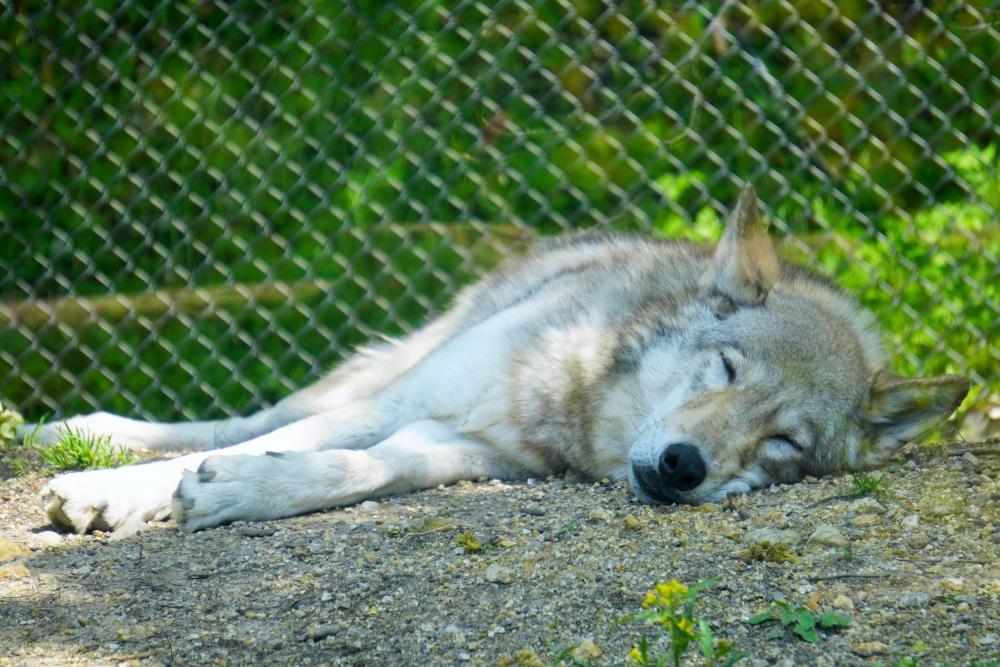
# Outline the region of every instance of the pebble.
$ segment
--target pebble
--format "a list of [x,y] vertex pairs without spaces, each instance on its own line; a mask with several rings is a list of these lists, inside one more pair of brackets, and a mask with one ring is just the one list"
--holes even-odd
[[514,578],[513,573],[510,569],[497,564],[491,564],[486,570],[484,574],[486,581],[491,583],[508,584],[513,583]]
[[588,514],[588,520],[592,521],[596,521],[605,522],[610,521],[612,517],[611,513],[603,509],[598,508],[591,510]]
[[891,649],[887,644],[877,641],[871,641],[867,642],[863,642],[852,644],[852,650],[854,653],[863,657],[867,657],[889,653]]
[[630,514],[625,516],[623,520],[623,525],[626,530],[638,531],[645,529],[645,522],[635,516]]
[[43,531],[31,536],[29,543],[29,547],[34,550],[37,550],[60,545],[63,541],[63,536],[55,531]]
[[268,537],[274,535],[276,531],[274,527],[266,525],[254,524],[242,526],[238,529],[239,534],[248,537],[258,538],[259,537]]
[[917,528],[920,524],[920,520],[918,515],[914,514],[904,517],[901,521],[901,526],[908,529]]
[[923,592],[911,592],[902,595],[898,601],[897,606],[905,608],[919,608],[924,607],[930,602],[930,594]]
[[847,544],[847,538],[836,528],[829,524],[820,524],[808,539],[808,543],[840,547]]
[[598,645],[591,639],[584,639],[572,650],[571,654],[574,659],[580,661],[589,661],[597,659],[602,656],[602,652]]
[[963,469],[969,472],[975,472],[980,464],[979,459],[972,452],[967,452],[960,458]]
[[22,578],[30,576],[30,572],[26,566],[19,562],[15,562],[7,563],[0,565],[0,579],[11,578]]
[[851,506],[852,510],[860,514],[869,513],[879,513],[884,511],[884,506],[875,499],[869,496],[865,496],[853,502]]
[[795,545],[800,541],[801,537],[797,531],[789,529],[760,528],[749,532],[744,535],[743,541],[748,544],[758,544],[764,542],[769,542],[773,544],[779,544]]
[[24,548],[21,544],[5,540],[0,540],[0,562],[2,562],[23,554],[27,553],[28,550]]
[[377,511],[381,508],[381,504],[377,501],[371,500],[367,500],[362,502],[359,506],[359,510],[363,512],[369,513]]
[[838,594],[831,602],[833,607],[844,610],[854,610],[854,603],[850,598],[843,594]]
[[882,517],[877,514],[861,514],[856,516],[852,519],[851,524],[856,527],[868,527],[878,525],[882,523]]
[[309,629],[306,634],[306,639],[313,641],[320,641],[328,637],[333,636],[338,632],[337,626],[333,624],[321,624]]
[[966,580],[962,578],[952,577],[941,579],[941,588],[947,591],[963,591],[967,586]]

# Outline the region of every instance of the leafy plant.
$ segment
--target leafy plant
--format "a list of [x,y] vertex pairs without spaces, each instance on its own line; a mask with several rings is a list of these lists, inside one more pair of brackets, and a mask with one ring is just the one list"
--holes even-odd
[[697,641],[707,664],[727,667],[735,664],[745,656],[734,649],[732,643],[724,639],[716,640],[707,622],[694,616],[694,609],[699,592],[713,584],[713,580],[702,581],[689,587],[676,580],[658,584],[647,593],[642,605],[646,611],[628,616],[623,620],[636,620],[658,625],[667,633],[670,641],[671,653],[658,656],[651,655],[648,636],[643,634],[638,645],[631,649],[629,656],[631,662],[644,666],[664,667],[670,661],[675,667],[679,667],[681,659],[693,642]]
[[878,476],[865,473],[855,473],[852,478],[852,483],[855,495],[863,496],[867,495],[879,500],[886,500],[891,494],[885,476]]
[[778,542],[774,543],[768,541],[764,541],[749,546],[742,554],[743,559],[749,561],[760,561],[776,563],[792,563],[797,562],[798,558],[792,552],[788,544]]
[[57,443],[42,451],[42,459],[59,470],[69,470],[107,468],[129,464],[135,461],[134,455],[123,447],[111,445],[110,436],[100,436],[67,427],[62,430],[62,436]]
[[455,537],[455,542],[468,554],[483,551],[485,545],[471,532],[464,532]]
[[749,622],[752,626],[774,622],[780,623],[786,630],[790,630],[802,640],[813,643],[820,639],[820,630],[834,630],[851,625],[848,617],[829,612],[825,612],[818,615],[803,606],[793,607],[787,603],[779,602],[770,610],[752,617]]

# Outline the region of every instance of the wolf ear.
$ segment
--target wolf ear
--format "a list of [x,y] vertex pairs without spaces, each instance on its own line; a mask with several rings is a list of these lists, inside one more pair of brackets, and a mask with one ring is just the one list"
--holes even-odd
[[970,387],[969,380],[958,376],[948,375],[919,379],[900,378],[887,371],[880,371],[874,379],[863,421],[866,434],[874,447],[869,457],[872,463],[883,459],[902,444],[918,437],[949,416],[961,403],[967,394]]
[[720,292],[739,304],[758,305],[764,301],[770,288],[777,280],[780,274],[780,267],[773,245],[759,216],[756,193],[752,186],[747,186],[743,191],[736,209],[729,218],[709,268],[701,277],[699,283],[701,288]]

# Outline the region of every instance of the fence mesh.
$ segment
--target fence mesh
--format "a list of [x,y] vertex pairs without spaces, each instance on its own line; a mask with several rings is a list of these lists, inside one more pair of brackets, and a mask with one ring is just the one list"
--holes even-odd
[[231,414],[271,402],[320,375],[345,353],[377,332],[403,333],[445,306],[457,289],[536,236],[589,227],[713,241],[743,182],[755,183],[784,250],[859,294],[886,327],[898,372],[963,372],[995,394],[1000,386],[1000,181],[997,170],[1000,135],[1000,13],[988,3],[791,0],[700,2],[545,0],[357,2],[325,1],[0,0],[0,396],[33,417],[104,409],[162,419]]

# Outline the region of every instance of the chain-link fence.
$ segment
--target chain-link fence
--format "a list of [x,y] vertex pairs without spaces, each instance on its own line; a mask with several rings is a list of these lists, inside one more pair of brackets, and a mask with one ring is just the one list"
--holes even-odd
[[836,278],[874,310],[888,331],[900,373],[962,371],[996,392],[1000,384],[1000,181],[997,174],[1000,104],[1000,12],[992,4],[805,0],[678,2],[543,0],[365,2],[272,0],[0,0],[0,397],[34,417],[105,409],[161,419],[245,412],[319,376],[346,352],[377,332],[400,333],[443,308],[456,289],[535,236],[582,228],[614,229],[714,241],[743,181],[755,183],[786,252]]

